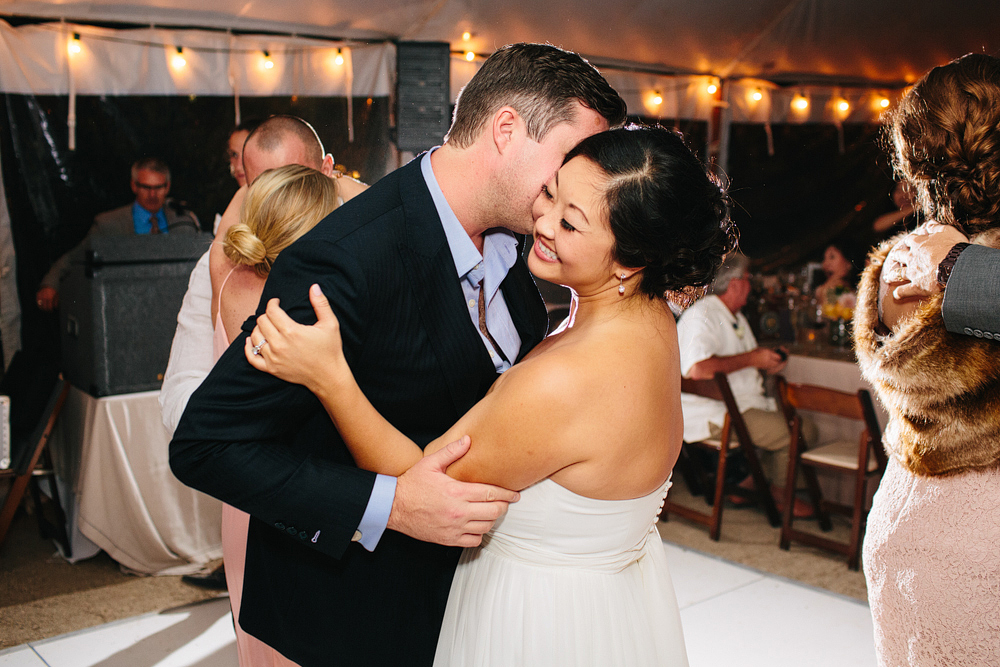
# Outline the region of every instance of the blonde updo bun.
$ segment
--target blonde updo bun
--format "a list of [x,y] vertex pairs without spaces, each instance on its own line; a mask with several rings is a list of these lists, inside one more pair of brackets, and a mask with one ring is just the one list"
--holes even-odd
[[227,231],[223,244],[224,253],[235,264],[252,268],[258,276],[266,278],[277,255],[304,234],[338,206],[336,182],[315,169],[299,165],[287,165],[261,174],[249,188],[240,211],[240,221]]

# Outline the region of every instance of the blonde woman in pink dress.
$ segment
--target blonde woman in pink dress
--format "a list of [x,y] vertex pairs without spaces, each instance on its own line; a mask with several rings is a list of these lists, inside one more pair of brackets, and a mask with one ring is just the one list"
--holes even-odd
[[[231,207],[239,207],[239,222],[223,230],[224,241],[213,248],[211,269],[213,282],[214,359],[218,359],[234,340],[240,336],[242,323],[256,311],[269,270],[278,253],[314,226],[343,201],[339,193],[340,180],[333,179],[314,169],[296,164],[264,171],[245,192],[241,190]],[[237,650],[241,667],[268,667],[294,664],[269,646],[244,632],[239,624],[249,515],[224,503],[222,517],[222,535],[225,570],[237,639]],[[353,180],[349,193],[361,190]]]
[[[882,271],[889,250],[901,240],[896,237],[874,250],[860,286],[855,321],[855,348],[865,377],[872,383],[891,417],[883,439],[891,458],[869,516],[863,554],[879,664],[885,667],[980,667],[1000,664],[1000,343],[947,331],[941,314],[942,292],[923,298],[895,299],[895,289],[903,284],[895,263]],[[914,86],[889,117],[896,171],[917,195],[917,204],[926,219],[958,230],[970,243],[1000,248],[1000,59],[975,53],[933,70]]]

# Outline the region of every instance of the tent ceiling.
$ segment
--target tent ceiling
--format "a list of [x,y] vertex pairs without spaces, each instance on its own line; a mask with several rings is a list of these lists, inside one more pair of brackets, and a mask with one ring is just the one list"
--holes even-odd
[[[611,60],[643,65],[655,70],[765,78],[784,83],[837,82],[899,83],[914,80],[929,68],[971,51],[1000,53],[1000,4],[994,0],[967,0],[951,3],[934,0],[667,0],[567,0],[488,2],[481,0],[253,0],[213,0],[208,10],[204,0],[92,0],[85,2],[42,0],[0,0],[0,14],[58,18],[81,22],[113,21],[163,26],[180,25],[255,31],[272,31],[360,39],[384,38],[447,41],[455,48],[486,52],[513,41],[547,41],[582,53],[598,62]],[[464,30],[474,35],[468,43],[461,41]]]

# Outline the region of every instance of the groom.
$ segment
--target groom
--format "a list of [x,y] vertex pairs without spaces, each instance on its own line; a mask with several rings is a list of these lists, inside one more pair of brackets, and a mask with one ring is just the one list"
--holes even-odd
[[[521,256],[522,234],[531,233],[533,201],[577,141],[624,121],[625,104],[595,69],[574,54],[547,45],[518,44],[499,49],[462,91],[445,145],[392,173],[330,215],[278,258],[267,282],[258,313],[275,296],[292,317],[307,324],[316,321],[306,291],[318,282],[339,318],[345,354],[360,385],[378,411],[421,446],[440,435],[485,394],[499,373],[530,350],[545,334],[546,312]],[[453,445],[428,458],[397,479],[358,470],[318,400],[303,388],[255,371],[246,363],[240,336],[191,399],[171,444],[171,466],[181,480],[251,514],[240,625],[299,664],[430,665],[458,552],[451,545],[475,545],[505,504],[494,502],[441,505],[457,497],[510,500],[517,496],[496,488],[461,484],[443,474],[448,465],[465,451]],[[481,330],[480,299],[488,328]]]

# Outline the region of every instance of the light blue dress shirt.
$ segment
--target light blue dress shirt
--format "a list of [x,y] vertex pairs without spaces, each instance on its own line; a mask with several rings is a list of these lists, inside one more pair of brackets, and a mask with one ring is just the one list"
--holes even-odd
[[[520,350],[521,341],[499,287],[517,259],[517,243],[512,233],[504,229],[492,230],[484,236],[484,254],[480,254],[445,198],[433,172],[430,157],[433,149],[421,157],[421,170],[444,230],[472,322],[499,373],[508,369]],[[396,477],[377,475],[367,507],[358,528],[361,535],[359,542],[366,550],[373,551],[385,530],[394,498]],[[496,353],[488,339],[479,331],[478,316],[479,285],[482,280],[487,302],[487,323],[489,331],[503,351],[508,360]]]
[[159,233],[164,234],[169,233],[166,217],[162,208],[153,215],[136,202],[132,204],[132,218],[135,232],[137,235],[150,234],[152,227],[152,218],[155,217],[158,222]]

